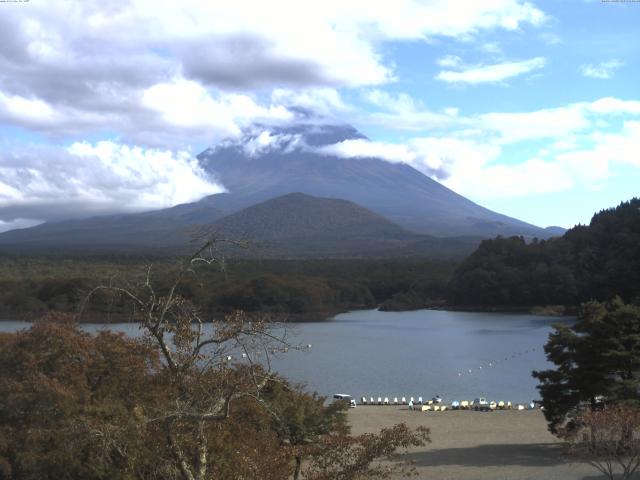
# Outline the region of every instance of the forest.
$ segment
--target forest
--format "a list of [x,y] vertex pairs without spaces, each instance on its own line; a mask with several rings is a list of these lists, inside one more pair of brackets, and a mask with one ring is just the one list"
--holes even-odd
[[[444,303],[446,287],[456,265],[453,261],[437,261],[421,259],[347,260],[262,260],[230,259],[196,277],[188,275],[180,285],[180,294],[199,305],[203,312],[211,316],[227,314],[238,309],[270,315],[274,318],[292,321],[304,321],[324,319],[343,311],[366,308],[401,309],[420,308]],[[166,289],[181,259],[162,257],[33,257],[12,255],[0,258],[0,316],[14,319],[31,318],[49,311],[76,313],[87,293],[96,286],[117,283],[130,284],[136,282],[150,271],[160,290]],[[95,295],[85,310],[83,320],[111,322],[127,320],[129,313],[121,302],[106,295]]]
[[[640,199],[633,199],[614,208],[602,211],[594,215],[589,225],[578,225],[559,237],[546,240],[500,237],[483,241],[475,252],[463,261],[411,258],[359,259],[271,259],[267,260],[228,258],[198,277],[188,275],[180,285],[180,294],[197,304],[209,316],[222,316],[239,309],[249,312],[260,312],[278,320],[299,321],[323,320],[343,311],[378,307],[384,310],[406,310],[426,308],[501,309],[526,310],[538,307],[557,306],[555,313],[573,313],[580,303],[591,300],[605,301],[617,296],[628,302],[640,303]],[[150,274],[161,290],[166,288],[181,259],[164,256],[69,256],[65,257],[5,255],[0,257],[0,317],[13,319],[28,318],[50,311],[77,312],[87,293],[96,286],[116,283],[131,284]],[[122,302],[107,295],[96,295],[84,311],[84,321],[126,321],[129,314]]]
[[609,300],[617,295],[627,302],[639,303],[640,299],[640,199],[635,198],[612,209],[602,211],[594,215],[589,225],[579,225],[566,232],[562,237],[527,242],[523,237],[499,238],[483,241],[477,250],[457,268],[448,286],[448,302],[454,305],[497,306],[523,306],[552,305],[575,306],[589,300]]

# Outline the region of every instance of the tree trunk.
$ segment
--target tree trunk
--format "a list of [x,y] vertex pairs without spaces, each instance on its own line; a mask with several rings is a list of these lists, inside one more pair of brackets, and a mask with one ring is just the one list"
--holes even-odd
[[167,435],[167,439],[170,446],[173,454],[178,464],[178,468],[183,480],[196,480],[188,464],[180,447],[170,431],[170,427],[168,427]]
[[207,439],[204,430],[205,426],[205,422],[203,420],[199,422],[198,429],[198,457],[197,480],[205,480],[207,471],[207,462],[208,458],[207,451]]
[[296,455],[295,458],[296,463],[293,480],[298,480],[301,470],[301,457],[300,455]]

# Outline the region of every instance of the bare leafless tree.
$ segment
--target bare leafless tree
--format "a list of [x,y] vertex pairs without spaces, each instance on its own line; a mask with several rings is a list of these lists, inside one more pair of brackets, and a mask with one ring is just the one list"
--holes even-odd
[[158,427],[159,435],[163,435],[172,455],[177,475],[184,480],[203,480],[208,477],[211,464],[215,461],[208,446],[209,425],[223,421],[231,415],[234,401],[244,398],[252,399],[274,414],[260,393],[274,377],[269,360],[270,353],[288,348],[285,330],[275,335],[268,322],[260,318],[251,318],[242,312],[233,313],[220,320],[204,320],[196,305],[178,293],[181,284],[188,275],[196,275],[199,268],[225,262],[216,248],[219,242],[214,239],[208,241],[192,255],[182,262],[169,286],[159,293],[154,286],[153,271],[150,266],[140,284],[121,286],[114,282],[94,288],[86,298],[84,306],[96,292],[107,291],[124,299],[130,304],[132,317],[138,322],[148,342],[160,351],[165,371],[161,381],[166,383],[165,398],[158,402],[158,410],[146,419],[148,425]]
[[631,478],[640,466],[640,408],[633,406],[611,405],[601,410],[587,409],[576,417],[574,424],[562,434],[568,440],[571,454],[589,463],[611,480],[618,478],[625,480]]

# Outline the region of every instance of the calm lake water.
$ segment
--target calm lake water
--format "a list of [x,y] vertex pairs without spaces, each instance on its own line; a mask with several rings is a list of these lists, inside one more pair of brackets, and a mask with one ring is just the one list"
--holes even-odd
[[[327,322],[298,324],[286,326],[293,343],[313,344],[309,351],[290,350],[287,354],[273,360],[272,364],[277,371],[294,381],[306,383],[309,388],[322,394],[347,393],[359,398],[363,396],[416,397],[430,398],[438,394],[448,402],[454,399],[472,399],[477,396],[523,402],[539,397],[530,371],[548,368],[543,349],[553,323],[571,320],[518,314],[474,313],[425,310],[406,312],[383,312],[368,310],[342,314]],[[107,327],[139,336],[137,324],[114,324]],[[0,331],[12,331],[29,326],[24,322],[0,322]],[[102,325],[83,325],[92,332],[106,327]]]

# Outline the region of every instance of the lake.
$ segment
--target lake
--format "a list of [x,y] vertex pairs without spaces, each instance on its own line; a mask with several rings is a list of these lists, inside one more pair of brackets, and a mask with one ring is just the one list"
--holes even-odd
[[[312,348],[306,351],[293,350],[273,360],[272,364],[277,371],[295,381],[304,383],[321,394],[346,393],[358,397],[416,397],[430,398],[438,394],[448,402],[454,399],[472,399],[477,396],[485,396],[490,399],[524,403],[539,397],[530,371],[551,367],[545,358],[543,348],[553,323],[572,321],[568,319],[518,314],[457,312],[428,310],[405,312],[381,312],[374,309],[342,314],[327,322],[294,324],[286,326],[294,343],[311,344]],[[108,328],[139,336],[136,324],[111,324]],[[0,331],[11,331],[29,326],[24,322],[0,322]],[[93,332],[106,326],[98,324],[87,324],[82,327]]]

